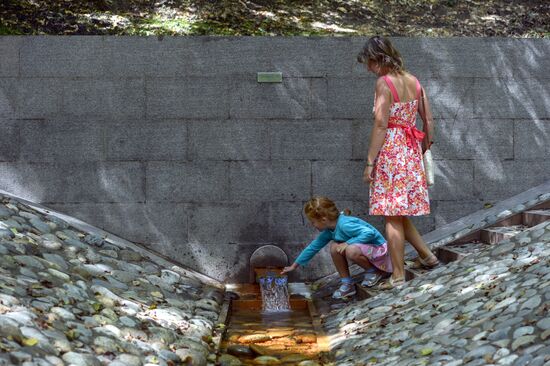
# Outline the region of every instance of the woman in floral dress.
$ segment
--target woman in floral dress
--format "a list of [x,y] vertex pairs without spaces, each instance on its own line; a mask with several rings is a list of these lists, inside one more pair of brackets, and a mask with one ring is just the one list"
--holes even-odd
[[[432,144],[433,122],[429,105],[422,88],[415,77],[404,70],[401,56],[388,39],[376,36],[369,39],[358,57],[358,62],[366,64],[369,71],[379,76],[376,83],[374,109],[374,126],[371,134],[366,167],[364,173],[364,180],[370,183],[370,215],[381,215],[385,217],[386,234],[393,267],[392,277],[383,287],[394,287],[404,283],[404,241],[410,242],[419,254],[419,265],[430,268],[438,264],[437,258],[429,249],[408,216],[426,215],[430,213],[428,190],[422,160],[422,153]],[[426,118],[422,132],[415,127],[418,108],[424,108]],[[424,97],[424,103],[419,103],[420,97]]]

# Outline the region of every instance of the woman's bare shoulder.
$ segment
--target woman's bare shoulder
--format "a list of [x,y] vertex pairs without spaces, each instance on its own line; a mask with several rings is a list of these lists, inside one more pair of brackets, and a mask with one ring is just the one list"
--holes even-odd
[[407,83],[412,82],[416,82],[416,77],[412,74],[408,72],[404,71],[406,72],[403,72],[402,77]]

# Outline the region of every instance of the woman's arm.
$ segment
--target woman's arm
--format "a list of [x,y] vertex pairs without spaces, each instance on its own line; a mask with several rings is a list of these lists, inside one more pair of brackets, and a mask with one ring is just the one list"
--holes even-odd
[[374,116],[374,125],[370,136],[370,140],[367,158],[367,165],[364,172],[364,178],[365,182],[371,181],[374,178],[372,173],[373,171],[374,162],[384,142],[388,123],[391,101],[391,93],[382,77],[377,80],[375,91],[376,99],[375,97]]
[[424,152],[430,147],[433,142],[434,130],[434,123],[431,108],[426,94],[424,89],[422,87],[421,96],[424,100],[419,103],[419,112],[421,116],[424,116],[423,121],[423,132],[426,134],[422,142],[422,151]]

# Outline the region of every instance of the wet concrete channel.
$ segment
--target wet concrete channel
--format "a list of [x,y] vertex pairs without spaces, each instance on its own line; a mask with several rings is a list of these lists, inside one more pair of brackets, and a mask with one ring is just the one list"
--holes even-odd
[[218,365],[249,365],[320,366],[330,364],[328,349],[328,340],[322,329],[319,317],[313,302],[309,296],[309,289],[307,285],[299,283],[289,283],[290,304],[291,310],[282,312],[263,312],[259,284],[226,284],[226,300],[220,319],[224,325],[218,334]]

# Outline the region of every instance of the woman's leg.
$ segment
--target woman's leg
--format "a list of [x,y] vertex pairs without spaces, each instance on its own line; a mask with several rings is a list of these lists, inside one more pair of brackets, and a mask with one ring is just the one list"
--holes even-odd
[[428,247],[417,230],[415,226],[412,222],[408,217],[403,217],[404,236],[407,241],[413,246],[418,253],[422,259],[426,259],[433,255],[433,254]]
[[330,244],[330,253],[335,266],[341,278],[346,278],[350,277],[350,274],[347,260],[344,252],[340,253],[336,250],[338,243],[332,242]]
[[405,278],[404,267],[404,242],[405,238],[404,229],[404,221],[402,216],[385,216],[386,226],[386,234],[388,242],[388,248],[390,253],[393,270],[392,278],[395,280]]
[[349,259],[360,266],[366,270],[371,270],[369,269],[373,268],[377,269],[372,265],[368,259],[362,252],[358,245],[348,245],[348,246],[345,251],[345,255],[347,259]]

